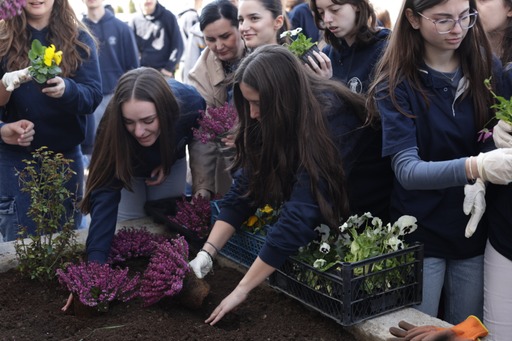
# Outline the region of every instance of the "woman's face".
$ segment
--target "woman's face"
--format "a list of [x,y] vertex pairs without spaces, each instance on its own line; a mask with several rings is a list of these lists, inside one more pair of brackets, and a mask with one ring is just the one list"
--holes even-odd
[[355,36],[355,32],[357,13],[359,11],[357,7],[351,4],[347,3],[341,5],[329,0],[316,0],[317,10],[325,25],[325,28],[335,35],[337,38],[341,38],[351,45]]
[[419,30],[424,40],[425,49],[432,55],[437,54],[437,55],[458,49],[460,45],[467,33],[468,29],[462,29],[458,22],[449,33],[443,34],[439,34],[435,25],[432,21],[443,19],[452,19],[457,20],[462,17],[467,16],[470,12],[469,0],[448,0],[425,10],[421,14],[425,17],[419,16],[412,16],[410,8],[407,10],[409,20],[413,28]]
[[246,47],[253,48],[268,44],[277,44],[277,31],[282,27],[284,18],[281,15],[274,19],[271,12],[265,8],[259,0],[241,0],[238,7],[239,29],[246,43]]
[[259,92],[250,86],[243,82],[241,82],[240,85],[240,90],[242,94],[245,99],[249,104],[250,110],[250,117],[259,121],[260,119],[260,99]]
[[28,23],[33,27],[37,29],[41,29],[48,26],[51,14],[55,0],[28,0],[24,7]]
[[143,101],[132,99],[129,101],[123,103],[121,107],[123,119],[123,122],[128,132],[136,139],[138,143],[144,147],[148,147],[154,144],[158,138],[160,134],[159,120],[154,103],[147,101]]
[[242,57],[244,47],[240,32],[237,27],[233,27],[230,21],[224,18],[222,18],[209,24],[204,28],[203,33],[206,44],[208,47],[220,60],[230,62],[238,60]]
[[505,30],[508,25],[508,21],[511,16],[512,18],[512,8],[509,3],[505,0],[477,0],[477,9],[479,13],[479,19],[483,26],[486,33],[492,33],[501,32]]

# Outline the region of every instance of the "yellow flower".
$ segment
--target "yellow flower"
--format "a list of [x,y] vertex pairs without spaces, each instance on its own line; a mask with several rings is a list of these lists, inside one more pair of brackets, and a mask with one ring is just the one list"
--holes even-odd
[[54,53],[53,59],[57,65],[61,65],[60,64],[62,60],[62,55],[63,55],[62,51],[58,51]]
[[273,208],[267,204],[268,205],[265,205],[263,209],[261,209],[262,212],[268,214],[272,213],[273,212]]
[[52,61],[55,53],[55,47],[52,43],[50,46],[45,49],[44,58],[44,64],[48,66],[50,66],[52,65]]
[[254,216],[252,216],[248,219],[247,224],[248,227],[252,227],[258,220],[258,217],[257,217],[253,215]]

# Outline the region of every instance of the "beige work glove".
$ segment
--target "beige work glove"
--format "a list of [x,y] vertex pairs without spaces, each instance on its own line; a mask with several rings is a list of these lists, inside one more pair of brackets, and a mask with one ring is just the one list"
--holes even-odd
[[476,158],[479,175],[481,179],[495,184],[506,185],[512,181],[512,148],[500,148],[484,153],[480,153]]
[[501,148],[505,148],[512,147],[512,126],[508,123],[502,120],[499,120],[497,125],[493,127],[493,132],[492,136],[495,143],[496,147]]
[[27,68],[20,70],[5,73],[3,77],[2,78],[2,83],[6,89],[7,91],[11,92],[20,86],[20,85],[29,81],[32,79],[29,73],[29,69],[27,66]]
[[465,237],[467,238],[471,237],[477,228],[480,221],[485,211],[486,207],[486,202],[485,197],[486,187],[484,182],[482,179],[478,178],[474,184],[470,185],[465,185],[464,190],[465,196],[463,204],[463,210],[466,215],[471,215],[466,227],[465,232]]
[[206,252],[202,250],[197,253],[197,254],[195,258],[191,261],[190,261],[189,265],[192,270],[196,276],[196,277],[201,279],[205,277],[211,270],[213,266],[213,261],[211,256]]

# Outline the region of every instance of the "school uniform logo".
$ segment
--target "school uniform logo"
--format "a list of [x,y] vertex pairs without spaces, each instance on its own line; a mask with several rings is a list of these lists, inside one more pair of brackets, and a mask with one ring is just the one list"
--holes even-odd
[[117,37],[113,36],[109,36],[111,37],[108,37],[108,44],[111,46],[115,46],[117,43]]
[[358,77],[352,77],[347,83],[347,85],[352,92],[357,93],[362,93],[363,87],[363,85],[361,81]]

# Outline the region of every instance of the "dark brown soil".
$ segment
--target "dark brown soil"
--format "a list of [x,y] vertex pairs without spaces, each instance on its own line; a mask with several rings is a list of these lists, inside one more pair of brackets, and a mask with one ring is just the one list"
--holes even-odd
[[332,320],[307,308],[298,302],[264,285],[255,289],[246,301],[234,312],[228,315],[215,326],[208,326],[204,321],[225,296],[236,286],[243,274],[229,267],[220,267],[216,264],[213,274],[208,275],[206,280],[212,287],[200,310],[192,310],[181,305],[175,300],[165,301],[144,309],[138,301],[111,304],[108,314],[90,318],[79,318],[71,314],[65,314],[60,310],[69,295],[56,284],[47,289],[37,282],[21,279],[14,270],[0,274],[0,341],[71,340],[93,341],[140,340],[304,340],[336,340],[355,341],[354,337]]

